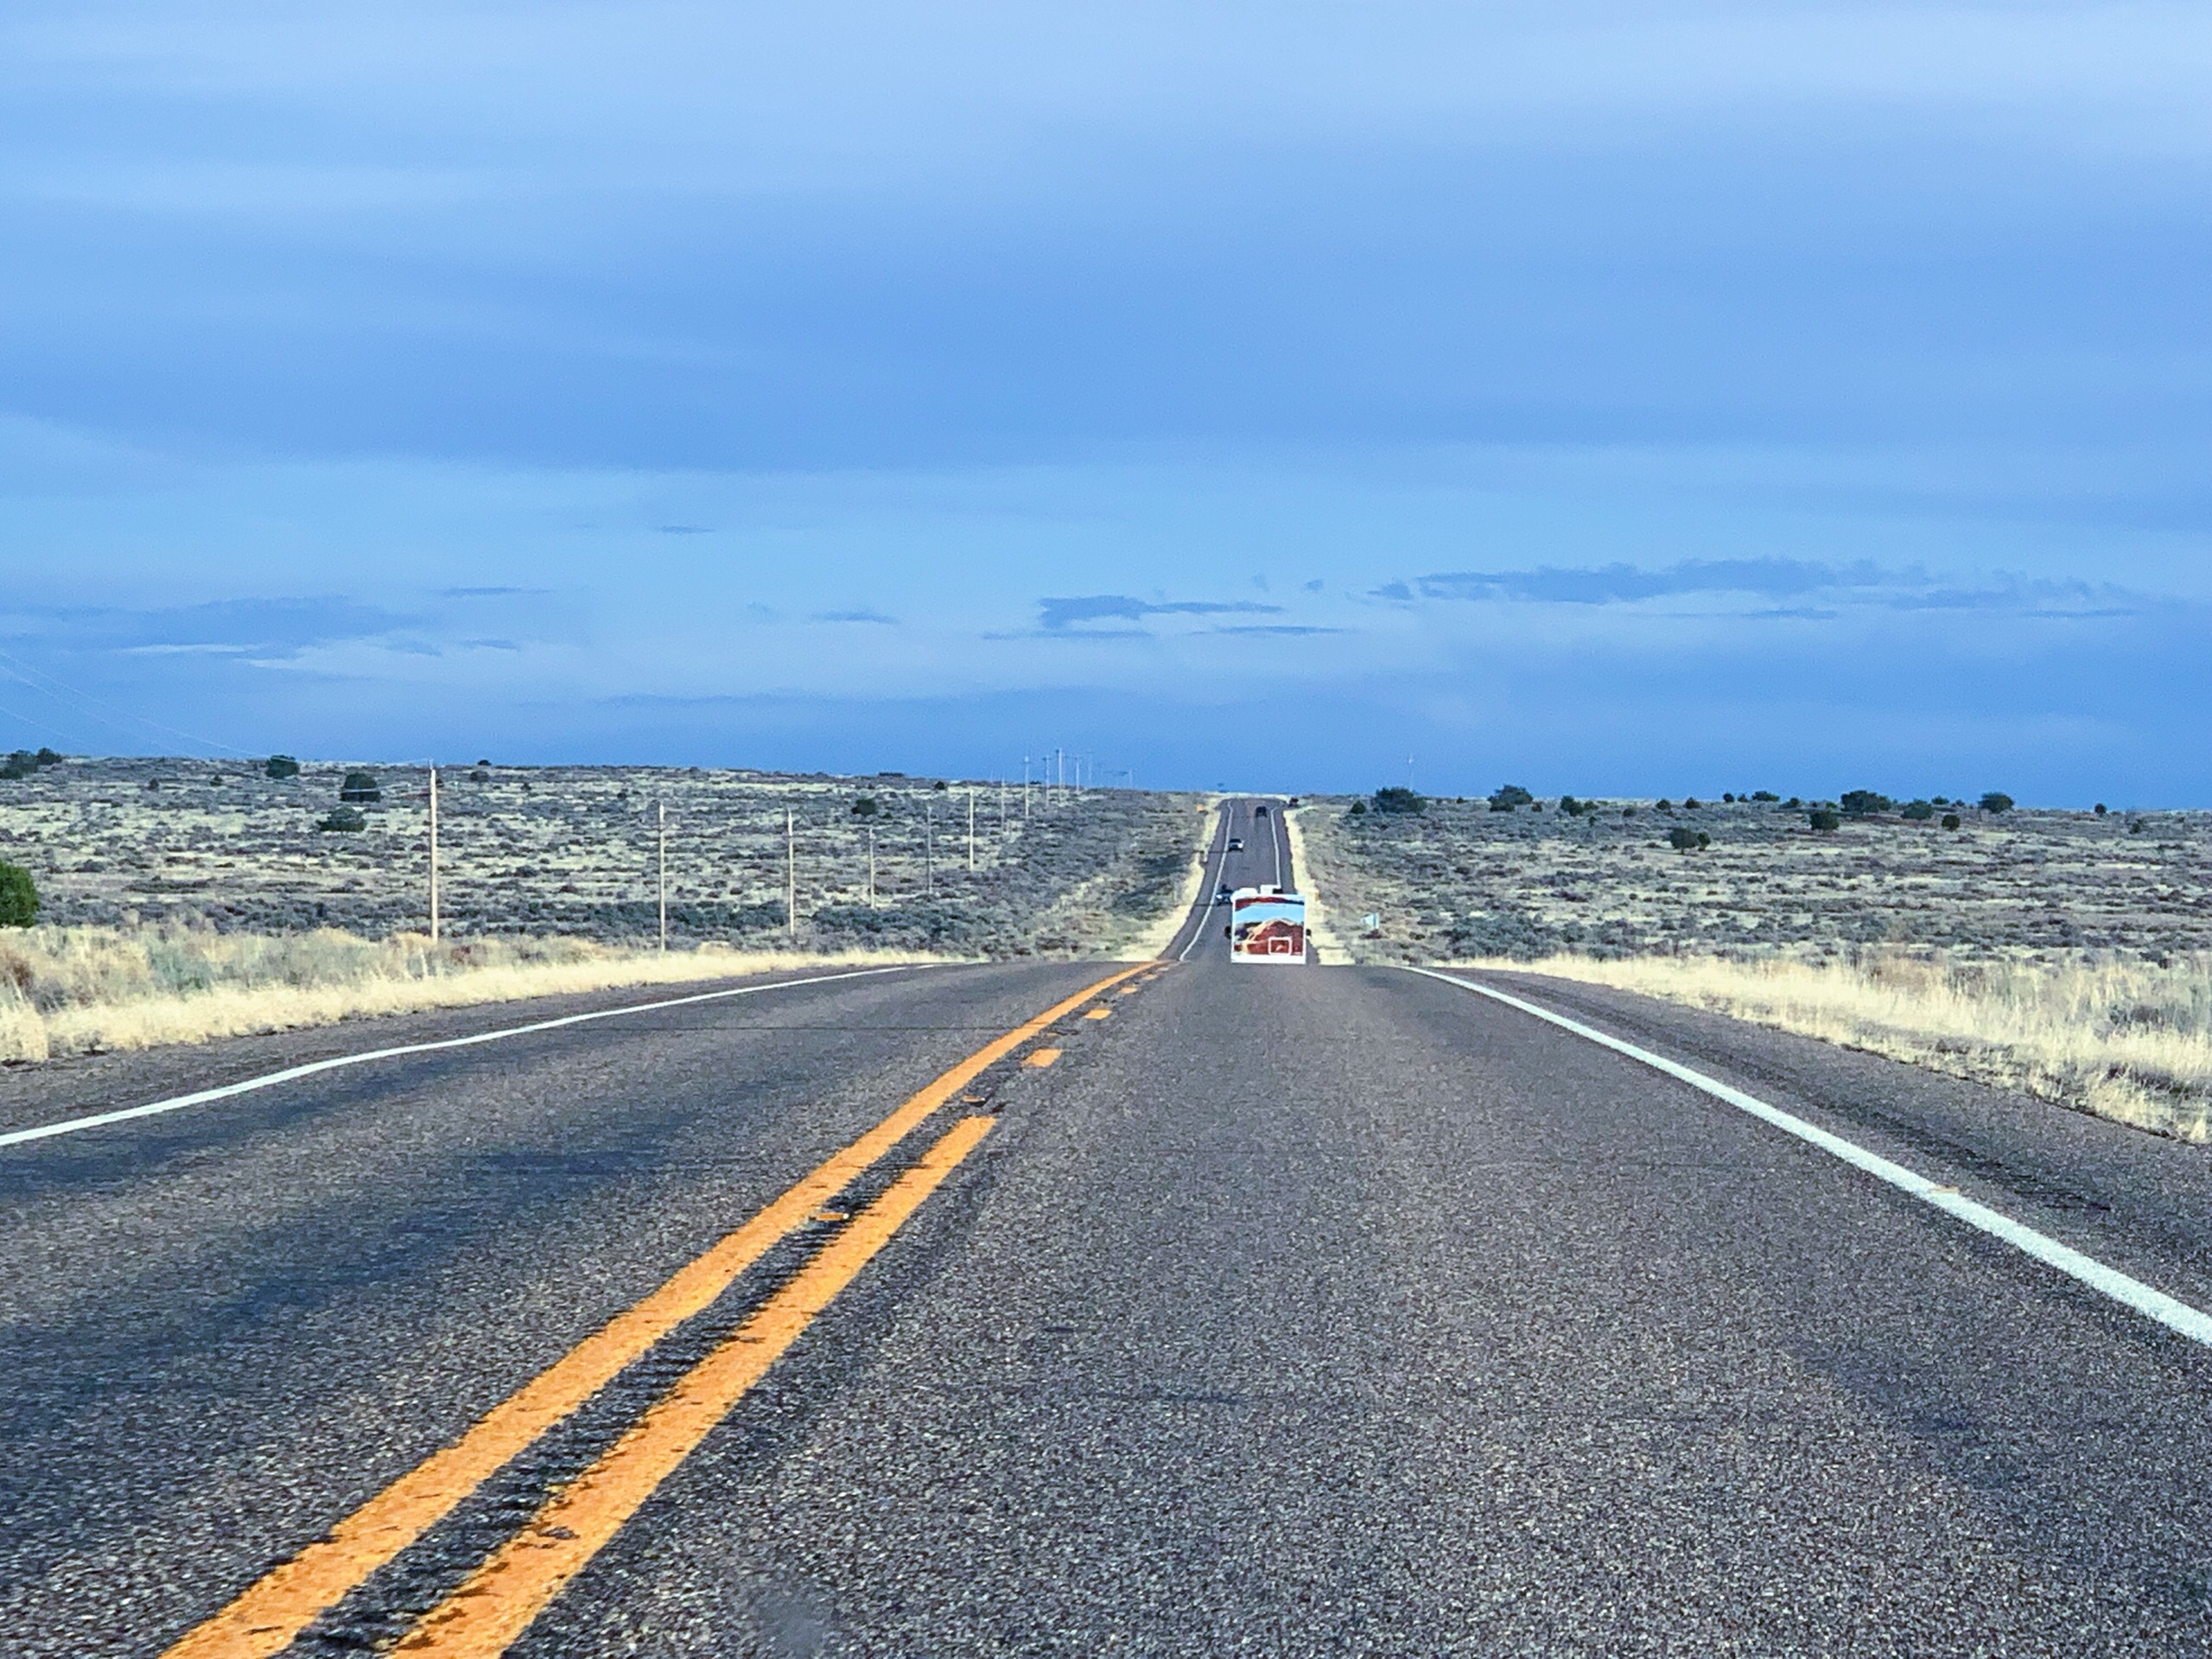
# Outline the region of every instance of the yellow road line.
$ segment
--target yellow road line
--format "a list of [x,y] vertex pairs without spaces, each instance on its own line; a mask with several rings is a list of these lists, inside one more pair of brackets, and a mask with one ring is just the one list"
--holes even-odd
[[993,1064],[1034,1038],[1054,1020],[1141,969],[1133,967],[1102,980],[981,1048],[929,1084],[876,1125],[483,1416],[456,1441],[405,1474],[166,1649],[161,1659],[271,1659],[312,1622],[406,1548],[513,1457],[564,1418],[680,1323],[708,1306],[741,1274]]
[[492,1555],[398,1644],[398,1651],[429,1659],[497,1659],[757,1382],[993,1127],[994,1119],[963,1118],[731,1337],[698,1363],[585,1472],[540,1510],[530,1525]]
[[1041,1069],[1049,1067],[1060,1058],[1063,1051],[1056,1047],[1040,1047],[1032,1052],[1022,1063],[1027,1066]]

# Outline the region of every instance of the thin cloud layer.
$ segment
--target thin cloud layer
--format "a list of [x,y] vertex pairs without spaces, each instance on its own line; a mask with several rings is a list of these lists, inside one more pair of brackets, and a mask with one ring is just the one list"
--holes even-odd
[[[1688,561],[1649,570],[1623,563],[1580,569],[1550,567],[1519,571],[1439,573],[1374,588],[1370,596],[1403,603],[1420,600],[1587,606],[1630,605],[1688,595],[1733,596],[1764,600],[1814,597],[1906,610],[2010,611],[2043,616],[2120,616],[2178,601],[2137,594],[2111,583],[1998,575],[1982,586],[1963,587],[1916,569],[1885,569],[1867,560],[1840,567],[1788,560]],[[1750,614],[1778,617],[1815,617],[1836,613],[1801,608],[1755,610]]]
[[1277,613],[1281,607],[1249,601],[1148,601],[1122,595],[1094,595],[1077,597],[1046,598],[1038,601],[1039,627],[1046,632],[1060,632],[1081,628],[1084,625],[1105,620],[1136,621],[1153,616]]

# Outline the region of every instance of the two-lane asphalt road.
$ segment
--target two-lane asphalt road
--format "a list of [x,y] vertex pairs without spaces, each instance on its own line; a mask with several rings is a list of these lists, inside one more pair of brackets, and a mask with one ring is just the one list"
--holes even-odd
[[1166,959],[1186,963],[1230,963],[1226,907],[1209,909],[1211,896],[1220,890],[1269,885],[1292,888],[1297,885],[1281,800],[1274,798],[1230,798],[1221,802],[1206,850],[1205,876],[1198,903],[1164,953]]
[[[942,967],[765,988],[373,1063],[3,1147],[0,1649],[11,1656],[312,1653],[731,1656],[2196,1653],[2212,1628],[2212,1351],[2118,1298],[2129,1283],[2212,1308],[2212,1179],[2204,1153],[1874,1059],[1611,993],[1505,975],[1486,984],[1676,1063],[1681,1075],[1449,981],[1392,969],[1235,969],[1209,950],[1208,884],[1184,962]],[[222,1048],[162,1058],[47,1073],[48,1119],[18,1074],[0,1102],[13,1128],[243,1075]],[[525,1012],[476,1010],[475,1030],[521,1025]],[[328,1032],[288,1039],[303,1056],[343,1047]]]

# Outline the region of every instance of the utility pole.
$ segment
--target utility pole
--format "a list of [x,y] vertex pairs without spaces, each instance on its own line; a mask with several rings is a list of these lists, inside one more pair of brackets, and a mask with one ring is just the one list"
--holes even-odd
[[877,907],[875,833],[874,826],[870,825],[867,830],[868,843],[868,904],[872,912]]
[[933,842],[933,817],[934,804],[931,801],[925,804],[925,893],[933,896],[934,891]]
[[795,850],[795,817],[793,808],[786,807],[787,873],[786,891],[787,910],[787,937],[794,944],[796,941],[796,870]]
[[667,844],[665,803],[657,803],[658,832],[658,895],[659,950],[664,955],[668,947],[667,888]]
[[971,786],[968,791],[968,870],[972,874],[976,869],[976,792]]
[[441,938],[441,914],[439,878],[438,796],[437,770],[433,765],[429,770],[429,933],[431,944],[436,946]]

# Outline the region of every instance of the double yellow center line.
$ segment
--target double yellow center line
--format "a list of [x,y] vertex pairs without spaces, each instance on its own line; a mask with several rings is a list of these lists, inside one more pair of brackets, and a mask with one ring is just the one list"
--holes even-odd
[[[269,1659],[448,1514],[497,1471],[569,1415],[680,1324],[708,1307],[742,1274],[988,1069],[1089,1000],[1159,965],[1145,963],[1107,976],[970,1054],[485,1415],[458,1440],[417,1465],[167,1649],[162,1659]],[[789,1346],[991,1128],[988,1116],[963,1118],[732,1335],[691,1370],[606,1453],[416,1627],[400,1648],[411,1655],[493,1656],[502,1652]]]

